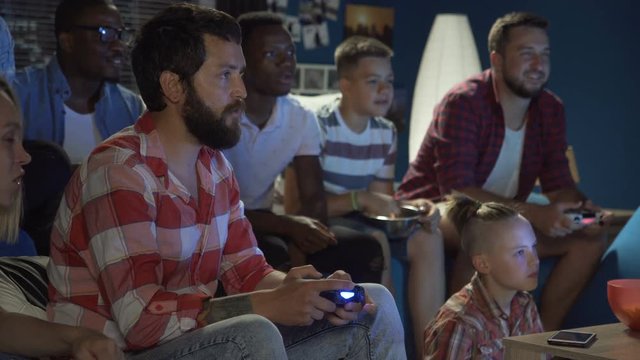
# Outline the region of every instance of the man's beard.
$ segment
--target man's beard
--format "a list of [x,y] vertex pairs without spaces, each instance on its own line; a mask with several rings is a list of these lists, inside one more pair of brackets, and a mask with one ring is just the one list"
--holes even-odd
[[187,87],[186,100],[182,112],[183,117],[188,130],[202,144],[214,149],[225,149],[233,147],[239,141],[240,135],[240,127],[238,122],[233,123],[230,127],[226,125],[225,120],[231,113],[239,109],[244,111],[244,101],[237,100],[227,105],[220,114],[216,113],[205,104],[196,93],[193,85],[189,84]]
[[513,77],[511,77],[503,70],[503,78],[506,85],[509,89],[512,92],[516,95],[523,98],[531,98],[535,97],[541,93],[547,83],[546,81],[539,87],[535,89],[531,89],[527,88],[524,81],[519,81]]

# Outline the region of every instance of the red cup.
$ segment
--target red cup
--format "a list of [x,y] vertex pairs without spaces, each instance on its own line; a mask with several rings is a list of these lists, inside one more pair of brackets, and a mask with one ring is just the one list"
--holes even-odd
[[640,330],[640,279],[617,279],[608,281],[607,286],[607,296],[610,307],[613,312],[618,319],[632,330]]

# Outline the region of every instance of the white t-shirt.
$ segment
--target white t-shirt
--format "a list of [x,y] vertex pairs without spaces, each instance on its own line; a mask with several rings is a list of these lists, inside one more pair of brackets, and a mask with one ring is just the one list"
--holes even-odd
[[482,188],[487,191],[507,198],[513,198],[517,194],[522,156],[525,132],[526,126],[522,126],[519,130],[512,130],[507,127],[505,129],[505,136],[497,161]]
[[64,105],[65,111],[65,123],[64,127],[65,131],[63,147],[69,157],[72,164],[80,164],[96,146],[103,140],[96,126],[95,119],[95,113],[83,114],[77,113],[66,105]]
[[296,156],[320,156],[320,133],[315,114],[301,105],[297,100],[288,95],[278,98],[270,118],[261,130],[243,114],[241,121],[241,138],[237,145],[232,148],[223,151],[225,155],[232,165],[239,184],[241,199],[247,209],[272,209],[274,182],[276,178]]

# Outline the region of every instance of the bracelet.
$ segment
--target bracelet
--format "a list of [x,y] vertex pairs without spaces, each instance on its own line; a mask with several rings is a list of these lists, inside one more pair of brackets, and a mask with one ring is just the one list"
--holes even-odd
[[358,203],[357,196],[357,192],[355,191],[351,191],[350,194],[352,209],[355,211],[359,211],[360,209]]

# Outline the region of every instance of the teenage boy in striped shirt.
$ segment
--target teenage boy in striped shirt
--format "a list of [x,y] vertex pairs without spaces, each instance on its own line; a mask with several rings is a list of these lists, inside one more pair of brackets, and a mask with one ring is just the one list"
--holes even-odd
[[[408,297],[417,353],[421,350],[422,332],[444,301],[445,296],[443,254],[443,240],[438,230],[439,216],[438,210],[431,202],[422,199],[400,202],[393,199],[393,189],[397,143],[397,135],[395,125],[383,117],[390,108],[394,93],[393,84],[394,75],[391,65],[392,50],[374,38],[354,36],[347,39],[336,48],[335,55],[341,96],[316,111],[321,131],[321,161],[330,224],[344,226],[370,234],[379,240],[384,252],[386,265],[382,283],[391,288],[390,263],[390,245],[386,234],[367,223],[362,213],[382,215],[399,214],[401,205],[406,203],[425,209],[426,213],[421,219],[423,226],[416,229],[408,239],[396,239],[393,244],[400,244],[401,256],[406,256],[409,264]],[[287,196],[293,192],[287,172]]]

